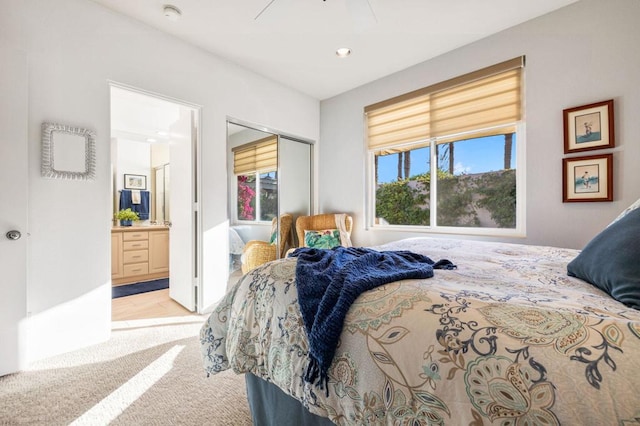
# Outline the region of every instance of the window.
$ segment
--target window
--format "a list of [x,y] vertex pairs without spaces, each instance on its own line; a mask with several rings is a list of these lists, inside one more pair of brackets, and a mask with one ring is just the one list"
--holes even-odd
[[368,147],[371,175],[369,212],[370,224],[374,226],[423,227],[442,232],[459,232],[483,234],[518,234],[524,231],[524,209],[519,207],[519,194],[523,193],[521,169],[517,163],[518,152],[522,150],[524,130],[521,108],[523,56],[512,60],[394,98],[365,108],[368,133]]
[[277,216],[278,193],[277,162],[277,136],[270,137],[237,147],[233,149],[234,159],[234,173],[236,177],[237,221],[270,221]]

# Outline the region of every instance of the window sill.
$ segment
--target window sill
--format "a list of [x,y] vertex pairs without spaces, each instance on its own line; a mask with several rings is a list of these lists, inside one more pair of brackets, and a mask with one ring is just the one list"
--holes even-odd
[[510,238],[526,238],[526,231],[518,229],[492,228],[486,228],[438,227],[436,228],[419,226],[379,225],[369,226],[369,230],[377,231],[411,233],[431,234],[454,235],[474,236]]

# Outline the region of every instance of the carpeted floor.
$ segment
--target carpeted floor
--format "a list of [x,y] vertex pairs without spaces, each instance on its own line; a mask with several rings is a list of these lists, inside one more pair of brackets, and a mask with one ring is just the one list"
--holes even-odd
[[204,318],[194,315],[190,316],[150,320],[129,321],[120,326],[115,322],[111,338],[108,342],[42,361],[31,366],[28,371],[0,377],[0,425],[241,425],[252,425],[246,397],[244,376],[228,371],[207,378],[203,370],[197,335]]

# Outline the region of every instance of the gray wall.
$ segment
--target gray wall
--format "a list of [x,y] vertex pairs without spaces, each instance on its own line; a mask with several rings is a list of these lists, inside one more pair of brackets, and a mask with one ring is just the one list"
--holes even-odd
[[[522,243],[581,248],[622,210],[640,197],[640,169],[637,162],[640,157],[640,120],[636,119],[640,108],[640,24],[640,0],[582,0],[569,6],[330,99],[321,102],[321,115],[319,153],[319,200],[320,212],[345,211],[355,215],[354,243],[362,245],[376,244],[417,234],[364,229],[365,171],[364,155],[363,106],[521,55],[526,55],[525,81],[526,149],[526,238],[502,240]],[[562,203],[563,109],[605,100],[615,99],[614,202]],[[591,151],[585,155],[603,151]]]

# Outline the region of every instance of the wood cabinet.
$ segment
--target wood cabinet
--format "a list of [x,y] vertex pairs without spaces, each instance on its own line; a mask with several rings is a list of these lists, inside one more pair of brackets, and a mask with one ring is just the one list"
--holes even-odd
[[117,227],[112,229],[112,285],[120,285],[169,277],[169,230],[165,227]]
[[111,273],[112,279],[123,278],[123,266],[122,233],[117,233],[111,232]]
[[165,231],[149,232],[149,273],[160,273],[169,271],[169,230]]

